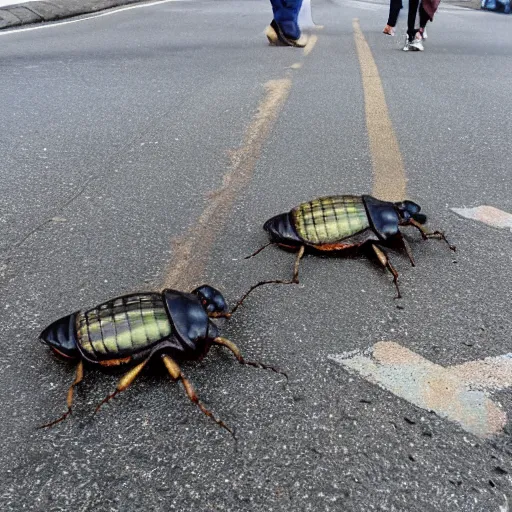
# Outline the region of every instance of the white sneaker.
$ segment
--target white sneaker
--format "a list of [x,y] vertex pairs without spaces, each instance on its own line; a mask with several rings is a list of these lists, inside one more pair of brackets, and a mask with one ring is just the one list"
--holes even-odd
[[426,40],[428,37],[427,32],[425,27],[424,29],[420,29],[420,33],[422,37],[423,40]]
[[405,44],[403,48],[403,51],[424,51],[424,47],[420,39],[415,38],[413,41],[409,41],[408,37],[406,34]]

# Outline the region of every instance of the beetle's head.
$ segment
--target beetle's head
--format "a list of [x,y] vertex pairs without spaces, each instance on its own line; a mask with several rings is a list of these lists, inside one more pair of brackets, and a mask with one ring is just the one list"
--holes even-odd
[[420,213],[421,207],[417,204],[408,200],[404,200],[406,201],[394,203],[400,218],[400,225],[408,224],[410,221],[412,219],[421,224],[425,224],[427,220],[426,215]]
[[228,307],[226,302],[223,296],[219,291],[212,287],[208,285],[202,285],[191,292],[198,296],[200,300],[203,307],[208,314],[221,313],[228,313]]
[[43,330],[40,336],[40,340],[47,345],[58,355],[67,359],[78,359],[80,356],[77,346],[75,331],[75,321],[76,315],[72,314],[56,321]]

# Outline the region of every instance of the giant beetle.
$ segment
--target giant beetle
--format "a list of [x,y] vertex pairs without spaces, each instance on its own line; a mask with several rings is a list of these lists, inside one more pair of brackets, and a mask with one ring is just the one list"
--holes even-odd
[[415,266],[411,250],[400,230],[400,226],[412,226],[419,230],[423,239],[434,238],[444,240],[454,252],[456,247],[451,245],[441,231],[430,232],[423,226],[428,218],[420,212],[421,207],[412,201],[390,202],[377,199],[369,195],[356,196],[352,195],[322,197],[303,203],[288,212],[277,215],[266,221],[263,227],[268,233],[271,241],[246,258],[253,257],[269,245],[276,244],[282,247],[298,251],[295,262],[293,277],[290,281],[276,280],[259,282],[251,290],[263,284],[276,283],[290,284],[298,282],[299,263],[306,249],[323,252],[335,252],[369,245],[381,264],[391,272],[397,292],[397,298],[401,297],[398,281],[398,273],[390,261],[385,251],[379,246],[398,241],[406,251],[412,265]]
[[172,380],[180,380],[189,399],[198,406],[201,411],[234,436],[233,430],[206,408],[199,400],[192,385],[179,367],[178,362],[189,360],[201,360],[213,345],[223,346],[232,352],[236,359],[242,364],[268,369],[287,375],[273,367],[258,362],[246,361],[235,343],[219,336],[217,325],[210,319],[222,317],[229,318],[248,295],[244,296],[229,313],[223,294],[209,285],[203,285],[189,293],[168,289],[161,292],[136,293],[115,298],[88,310],[75,312],[54,322],[42,331],[39,339],[62,357],[78,361],[76,376],[68,391],[67,398],[67,411],[59,418],[42,426],[41,428],[52,426],[67,418],[72,412],[73,390],[83,379],[85,363],[107,367],[122,365],[133,366],[119,381],[115,391],[107,396],[96,408],[96,412],[104,404],[128,387],[152,358],[161,358]]

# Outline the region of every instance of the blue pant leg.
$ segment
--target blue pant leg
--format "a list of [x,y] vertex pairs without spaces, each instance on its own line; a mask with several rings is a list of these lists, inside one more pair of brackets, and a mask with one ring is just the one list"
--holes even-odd
[[277,23],[284,34],[291,39],[299,39],[301,34],[298,24],[298,16],[302,4],[302,0],[271,0],[272,7],[274,15],[274,19]]

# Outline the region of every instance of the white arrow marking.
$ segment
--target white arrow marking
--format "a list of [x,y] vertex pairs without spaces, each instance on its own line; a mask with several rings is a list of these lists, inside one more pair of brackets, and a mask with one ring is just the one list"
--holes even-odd
[[482,205],[474,208],[451,208],[452,211],[461,216],[470,219],[482,222],[493,227],[509,229],[512,231],[512,216],[511,214],[491,206]]
[[369,381],[385,389],[423,409],[432,410],[440,416],[459,423],[464,429],[476,435],[484,437],[501,432],[507,421],[507,416],[499,404],[491,399],[489,391],[504,389],[512,386],[512,353],[448,367],[437,365],[395,342],[381,341],[364,351],[329,356],[330,359],[340,364],[352,372],[356,372]]

